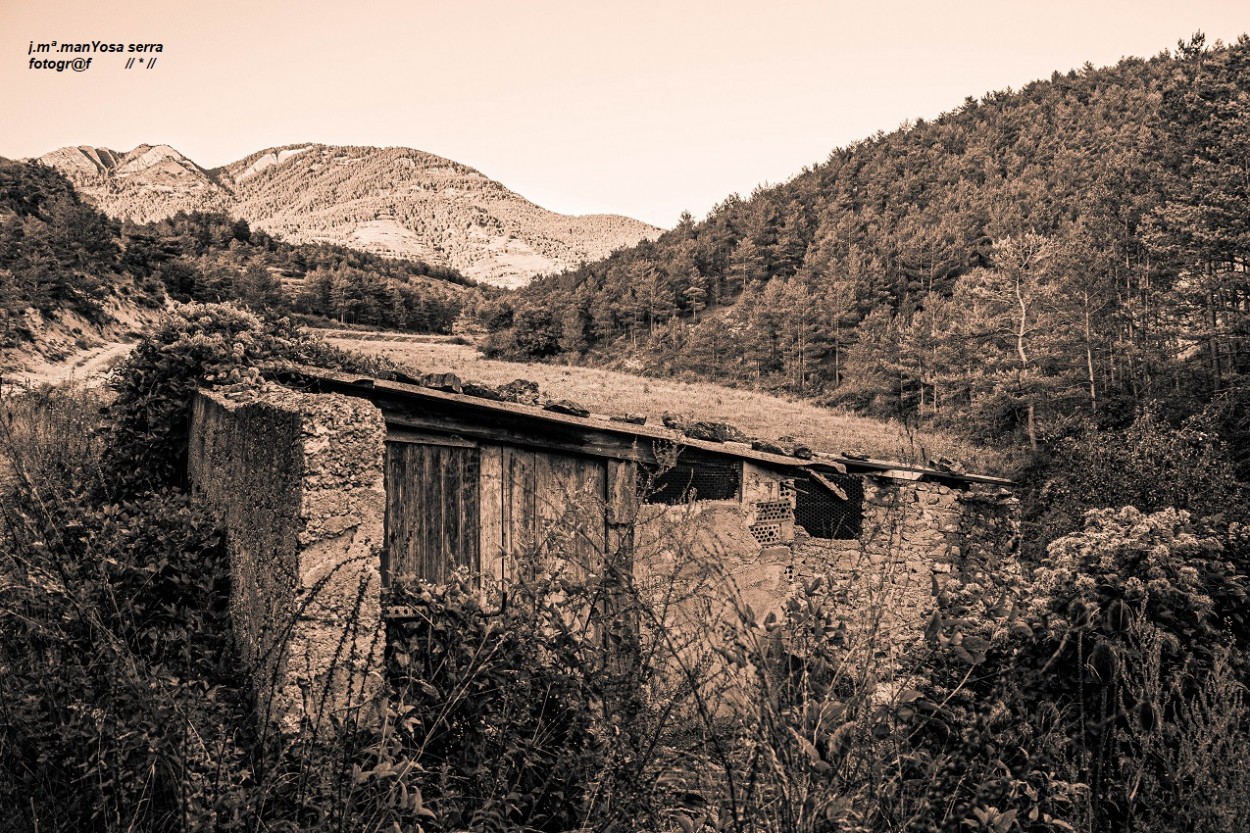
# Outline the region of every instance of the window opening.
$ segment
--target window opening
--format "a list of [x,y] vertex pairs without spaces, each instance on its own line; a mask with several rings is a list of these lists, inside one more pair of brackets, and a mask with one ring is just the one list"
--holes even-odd
[[841,490],[846,496],[846,500],[842,499],[829,488],[810,476],[796,478],[795,483],[796,500],[794,514],[795,522],[806,530],[809,535],[816,538],[849,540],[858,538],[862,530],[863,498],[863,487],[861,479],[855,476],[821,472],[820,476]]
[[645,489],[644,502],[654,504],[677,505],[699,500],[729,500],[738,498],[741,485],[741,462],[720,460],[709,456],[691,455],[687,453],[682,454],[673,466],[661,472],[655,468],[643,467],[648,476],[642,479],[641,486]]

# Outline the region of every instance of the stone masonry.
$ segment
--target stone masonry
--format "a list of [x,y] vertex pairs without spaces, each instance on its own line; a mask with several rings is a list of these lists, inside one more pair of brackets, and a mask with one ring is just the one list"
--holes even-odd
[[[678,596],[691,602],[674,605],[674,614],[701,623],[733,615],[730,608],[746,604],[761,621],[770,612],[779,613],[796,582],[823,578],[853,605],[872,610],[873,626],[894,649],[920,637],[942,591],[953,581],[973,581],[995,561],[1014,558],[1018,540],[1018,500],[1003,488],[972,484],[965,490],[935,482],[898,480],[887,477],[864,476],[862,534],[856,540],[814,538],[793,520],[793,490],[785,477],[746,465],[741,501],[708,501],[686,507],[647,506],[638,520],[638,586],[677,578]],[[707,607],[712,598],[726,600],[720,606]]]
[[370,403],[345,396],[307,394],[270,384],[200,392],[194,403],[188,475],[197,495],[211,507],[225,527],[232,574],[231,616],[241,653],[255,684],[258,714],[284,732],[319,731],[333,718],[348,719],[373,705],[381,688],[380,670],[384,638],[380,606],[380,555],[383,542],[384,497],[382,464],[385,430],[381,412]]
[[933,482],[916,482],[864,477],[862,536],[857,540],[813,539],[800,528],[790,546],[793,554],[793,579],[807,581],[821,575],[853,597],[857,596],[881,609],[881,632],[896,645],[918,637],[937,602],[937,596],[953,580],[970,580],[993,561],[1014,557],[1018,544],[1018,500],[1002,488],[973,485],[967,491]]

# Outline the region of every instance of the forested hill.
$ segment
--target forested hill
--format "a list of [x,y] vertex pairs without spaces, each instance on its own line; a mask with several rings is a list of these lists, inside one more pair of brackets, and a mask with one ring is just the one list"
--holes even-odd
[[44,320],[61,312],[75,313],[95,324],[107,323],[109,307],[122,302],[159,309],[170,298],[181,301],[238,301],[275,314],[293,310],[349,321],[436,332],[449,332],[471,290],[471,283],[453,270],[413,261],[388,259],[328,244],[291,245],[222,214],[184,213],[150,224],[120,223],[84,203],[64,175],[43,164],[0,160],[0,349],[36,339],[38,320],[28,313],[39,312]]
[[918,121],[840,149],[783,185],[756,190],[747,200],[731,195],[699,223],[686,218],[671,232],[598,262],[541,280],[483,309],[496,353],[528,356],[579,355],[589,361],[624,361],[657,373],[695,372],[711,378],[778,388],[876,413],[956,422],[985,436],[1037,437],[1074,417],[1122,420],[1143,405],[1193,397],[1203,401],[1241,389],[1249,366],[1246,265],[1250,240],[1250,41],[1209,47],[1198,34],[1171,53],[1075,71],[966,102],[934,121]]

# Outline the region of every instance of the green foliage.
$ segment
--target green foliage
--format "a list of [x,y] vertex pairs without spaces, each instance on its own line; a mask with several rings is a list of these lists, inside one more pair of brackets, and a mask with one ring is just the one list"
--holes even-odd
[[111,293],[111,285],[121,278],[117,225],[81,201],[66,179],[56,171],[40,165],[0,160],[0,347],[9,346],[32,334],[23,332],[19,317],[26,308],[33,308],[47,314],[64,308],[97,322],[103,319],[102,300]]
[[[1189,513],[1170,508],[1151,513],[1128,507],[1117,510],[1094,510],[1086,514],[1084,530],[1054,541],[1045,563],[1034,575],[1036,589],[1046,601],[1045,620],[1052,634],[1078,636],[1093,648],[1116,641],[1125,634],[1136,616],[1155,629],[1166,641],[1175,661],[1197,661],[1209,668],[1213,652],[1229,638],[1246,638],[1246,581],[1217,532],[1192,521]],[[1113,651],[1107,655],[1108,669],[1091,668],[1102,682],[1113,680],[1120,666],[1132,660]]]
[[495,610],[461,572],[442,585],[399,586],[391,591],[392,602],[412,609],[404,620],[389,625],[387,666],[396,720],[395,735],[403,751],[424,770],[418,783],[435,817],[431,830],[517,830],[564,831],[579,825],[587,810],[587,793],[602,764],[603,749],[597,748],[593,730],[599,699],[592,678],[587,638],[570,627],[568,601],[559,604],[546,587],[537,594],[523,590],[499,600]]
[[743,829],[835,831],[1068,831],[1080,785],[1065,777],[1061,755],[1065,740],[1052,720],[1038,722],[1013,682],[1008,644],[1021,638],[1018,621],[1003,604],[1005,596],[986,598],[986,592],[1004,589],[971,581],[945,593],[925,645],[890,660],[889,639],[875,613],[854,602],[851,583],[835,586],[819,578],[797,586],[781,612],[757,623],[749,615],[736,624],[727,656],[735,666],[754,675],[738,713],[735,743],[739,787],[735,797]]
[[191,401],[200,386],[215,387],[259,379],[259,368],[284,363],[300,363],[348,369],[364,367],[359,359],[324,344],[286,320],[268,321],[233,305],[191,305],[183,306],[138,345],[118,369],[113,387],[118,396],[112,406],[114,417],[104,458],[107,488],[112,496],[124,497],[183,483],[185,475]]
[[[1236,679],[1245,679],[1246,669],[1239,658],[1246,644],[1247,587],[1235,553],[1243,547],[1235,527],[1231,535],[1192,521],[1188,513],[1169,508],[1151,514],[1129,507],[1088,512],[1084,530],[1054,541],[1030,588],[1031,636],[1017,644],[1012,669],[1020,694],[1055,717],[1069,738],[1071,766],[1090,787],[1083,813],[1092,830],[1173,830],[1171,818],[1180,811],[1228,826],[1235,812],[1246,818],[1226,777],[1211,770],[1200,775],[1191,769],[1195,758],[1218,754],[1227,759],[1250,735]],[[1225,802],[1221,808],[1199,808],[1190,796],[1204,793]],[[1229,745],[1209,731],[1215,721],[1236,741]],[[1186,760],[1190,769],[1186,778],[1177,777]]]
[[371,325],[422,332],[450,333],[463,307],[463,293],[440,288],[431,282],[417,283],[385,277],[375,272],[351,267],[340,267],[333,270],[319,268],[307,274],[294,302],[298,311],[336,319],[342,322]]
[[505,333],[493,334],[485,346],[484,351],[488,356],[507,356],[522,355],[537,357],[547,357],[559,352],[563,333],[560,321],[553,317],[551,311],[536,305],[526,304],[510,309],[509,318],[515,325]]
[[1171,507],[1189,512],[1196,517],[1222,523],[1245,519],[1246,494],[1224,444],[1201,420],[1191,420],[1178,429],[1146,413],[1123,430],[1099,430],[1092,427],[1056,442],[1047,454],[1037,459],[1028,473],[1024,519],[1030,530],[1029,549],[1036,558],[1052,540],[1077,530],[1086,510],[1130,505],[1149,513]]
[[[238,301],[261,314],[280,314],[292,306],[299,311],[353,323],[370,324],[424,332],[449,333],[464,303],[466,280],[452,270],[436,268],[420,262],[390,259],[325,244],[290,245],[249,227],[246,222],[218,214],[181,212],[169,218],[144,225],[126,224],[121,231],[126,245],[125,264],[135,275],[159,277],[171,298],[185,302]],[[291,282],[293,290],[284,289],[280,278]]]
[[234,745],[232,726],[242,715],[223,593],[227,564],[215,522],[177,491],[124,503],[95,503],[90,496],[99,482],[98,402],[57,391],[45,391],[6,401],[6,418],[0,433],[0,458],[15,476],[5,483],[0,548],[0,728],[0,805],[8,807],[1,830],[175,829],[190,809],[186,794],[228,760]]

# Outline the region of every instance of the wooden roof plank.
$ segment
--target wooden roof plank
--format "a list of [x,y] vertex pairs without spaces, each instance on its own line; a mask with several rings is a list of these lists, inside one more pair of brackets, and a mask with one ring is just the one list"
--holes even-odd
[[[283,372],[351,394],[376,400],[392,399],[390,413],[382,405],[387,423],[401,429],[435,431],[475,438],[557,449],[638,462],[655,462],[654,448],[657,443],[667,443],[786,469],[804,469],[811,473],[814,467],[824,466],[838,473],[861,473],[912,481],[924,478],[953,483],[980,483],[1012,487],[1013,481],[988,475],[960,474],[897,462],[818,453],[810,461],[746,448],[741,443],[725,444],[691,438],[666,428],[556,413],[531,405],[498,401],[392,381],[370,378],[301,365],[290,365]],[[423,416],[415,411],[422,405],[433,410]],[[466,418],[467,413],[487,417],[486,421]],[[458,411],[459,419],[450,418]]]
[[813,469],[808,469],[807,474],[819,484],[839,498],[844,501],[848,501],[849,498],[847,494],[841,487],[824,477],[818,472]]

